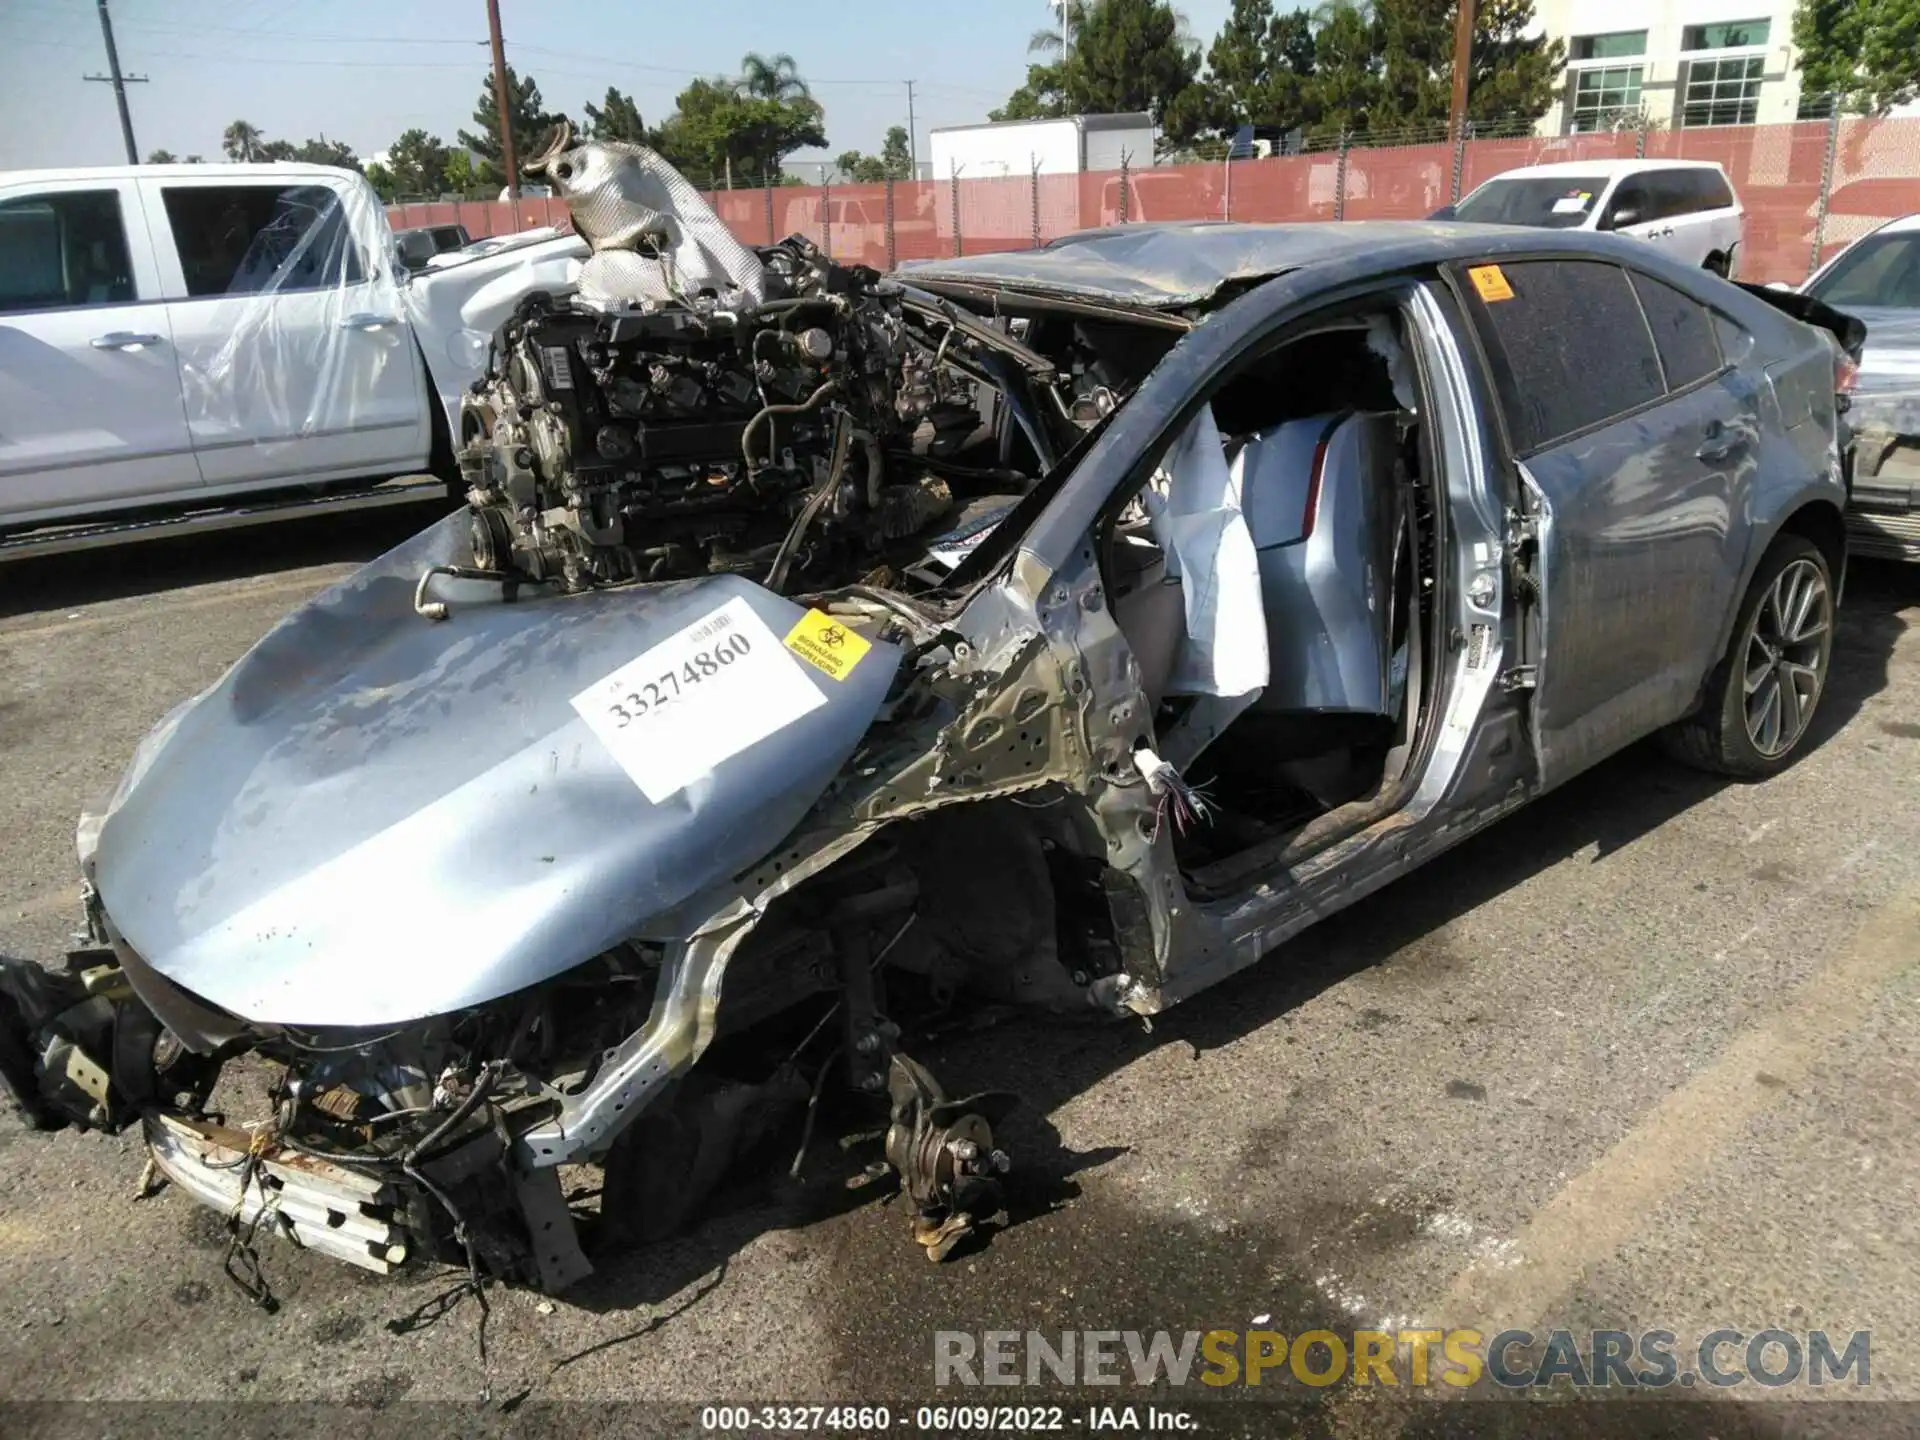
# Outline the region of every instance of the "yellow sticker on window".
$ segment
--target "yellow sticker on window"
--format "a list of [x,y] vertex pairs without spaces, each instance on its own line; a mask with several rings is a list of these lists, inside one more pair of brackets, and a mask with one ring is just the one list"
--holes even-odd
[[1479,296],[1484,302],[1491,303],[1513,299],[1515,293],[1498,265],[1489,264],[1469,268],[1467,272]]
[[871,648],[871,643],[843,623],[810,608],[785,636],[785,646],[802,659],[835,680],[843,680]]

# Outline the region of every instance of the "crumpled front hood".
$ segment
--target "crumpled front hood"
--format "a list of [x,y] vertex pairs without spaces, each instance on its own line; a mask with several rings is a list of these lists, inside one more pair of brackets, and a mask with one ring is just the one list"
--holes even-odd
[[115,929],[157,972],[216,1006],[253,1021],[315,1026],[391,1025],[478,1004],[558,975],[641,929],[644,920],[761,859],[796,824],[852,752],[882,703],[900,653],[879,643],[836,679],[776,645],[758,647],[754,658],[791,694],[798,676],[823,699],[653,803],[572,703],[640,655],[742,602],[778,639],[806,612],[737,576],[561,597],[534,590],[507,604],[493,583],[436,580],[452,618],[435,625],[413,611],[413,589],[425,565],[466,562],[466,512],[458,512],[288,616],[209,690],[170,716],[140,748],[100,828],[92,876]]

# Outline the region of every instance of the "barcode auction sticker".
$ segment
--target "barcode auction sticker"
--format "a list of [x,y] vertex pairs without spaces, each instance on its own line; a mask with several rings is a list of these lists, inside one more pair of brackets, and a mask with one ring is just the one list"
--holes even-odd
[[574,696],[570,703],[651,803],[661,803],[726,761],[826,703],[826,698],[745,599],[737,596]]
[[809,610],[790,630],[785,640],[787,648],[835,680],[843,680],[871,648],[871,643],[844,624],[816,610]]

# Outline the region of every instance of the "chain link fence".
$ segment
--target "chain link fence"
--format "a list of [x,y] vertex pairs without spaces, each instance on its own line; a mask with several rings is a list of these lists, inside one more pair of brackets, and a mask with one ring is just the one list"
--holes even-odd
[[[706,197],[735,234],[747,244],[766,244],[798,232],[839,259],[884,268],[915,260],[1034,247],[1084,228],[1137,221],[1222,220],[1270,222],[1423,218],[1501,172],[1532,164],[1641,158],[1716,161],[1725,168],[1747,213],[1738,274],[1744,280],[1799,282],[1833,252],[1890,218],[1920,209],[1920,118],[1851,118],[1835,113],[1783,124],[1669,130],[1645,125],[1567,136],[1480,132],[1450,140],[1442,126],[1389,135],[1315,137],[1294,154],[1234,160],[1206,155],[1178,163],[1078,174],[1038,174],[843,184],[824,171],[822,182],[712,188]],[[400,204],[388,210],[394,228],[458,222],[475,238],[568,222],[562,200],[534,197],[520,202],[446,201]]]

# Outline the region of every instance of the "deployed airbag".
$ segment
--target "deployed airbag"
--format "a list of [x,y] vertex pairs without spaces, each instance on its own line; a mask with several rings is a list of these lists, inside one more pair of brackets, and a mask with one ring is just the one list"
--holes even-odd
[[1268,681],[1268,643],[1262,611],[1260,574],[1253,541],[1241,509],[1241,482],[1224,457],[1220,436],[1210,407],[1202,410],[1165,458],[1142,494],[1155,536],[1165,553],[1167,578],[1182,585],[1185,628],[1166,687],[1166,694],[1240,696],[1258,690]]

